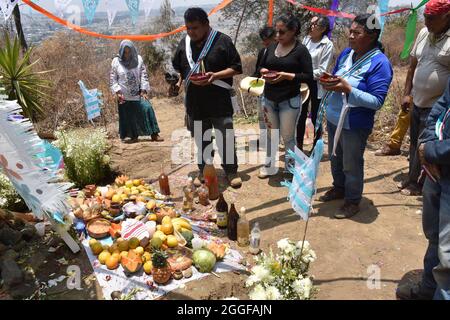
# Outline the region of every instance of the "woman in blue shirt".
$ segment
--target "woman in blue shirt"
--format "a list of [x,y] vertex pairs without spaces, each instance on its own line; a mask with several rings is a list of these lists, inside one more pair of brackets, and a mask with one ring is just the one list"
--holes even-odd
[[344,204],[334,216],[339,219],[349,218],[356,214],[360,211],[359,204],[362,198],[364,175],[364,153],[368,138],[372,131],[376,111],[382,107],[388,91],[393,76],[392,65],[382,51],[380,42],[378,41],[381,31],[372,15],[364,14],[356,17],[351,25],[349,40],[350,47],[345,49],[339,56],[333,71],[334,78],[329,78],[327,82],[323,80],[319,81],[328,92],[323,102],[326,113],[331,167],[333,178],[333,188],[326,192],[319,200],[328,201],[339,199],[345,199]]

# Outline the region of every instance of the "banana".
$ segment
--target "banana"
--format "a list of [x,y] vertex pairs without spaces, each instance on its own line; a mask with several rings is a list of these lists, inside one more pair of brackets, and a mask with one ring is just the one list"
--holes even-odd
[[192,230],[192,226],[190,224],[186,219],[182,218],[173,218],[172,220],[172,224],[173,224],[175,228],[175,226],[179,226],[186,229],[191,230]]

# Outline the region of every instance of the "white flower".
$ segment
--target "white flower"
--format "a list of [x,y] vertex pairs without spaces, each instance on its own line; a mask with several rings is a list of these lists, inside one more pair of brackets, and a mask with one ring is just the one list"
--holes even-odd
[[312,282],[309,277],[304,279],[299,279],[295,280],[292,284],[292,286],[295,292],[301,297],[307,300],[310,296],[311,291],[312,287]]
[[298,241],[296,245],[296,247],[300,249],[302,248],[302,243],[303,245],[303,252],[306,252],[310,250],[310,244],[309,242],[305,240],[304,243],[302,241]]
[[266,296],[268,300],[280,300],[280,298],[282,298],[280,291],[276,287],[272,286],[269,286],[266,290]]
[[270,277],[270,270],[264,267],[265,266],[255,265],[251,270],[251,271],[256,277],[259,281],[263,281]]
[[277,243],[278,248],[283,251],[283,252],[288,254],[289,253],[293,252],[295,248],[294,247],[289,241],[288,238],[286,238],[279,240]]
[[253,300],[267,300],[267,298],[265,290],[263,286],[259,284],[260,285],[255,286],[255,287],[249,294],[250,299]]

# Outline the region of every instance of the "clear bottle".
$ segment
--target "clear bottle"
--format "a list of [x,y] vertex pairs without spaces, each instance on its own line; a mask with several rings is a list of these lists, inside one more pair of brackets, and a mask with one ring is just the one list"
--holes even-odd
[[249,244],[249,235],[250,231],[249,222],[246,217],[246,208],[242,207],[238,222],[237,223],[237,237],[238,245],[242,247],[248,246]]
[[227,228],[228,224],[228,205],[225,200],[222,193],[220,193],[218,203],[217,201],[216,208],[216,223],[219,228],[223,229]]
[[239,215],[236,210],[234,203],[232,203],[228,214],[228,219],[227,228],[228,228],[227,232],[229,240],[236,241],[237,239],[237,224],[239,219]]
[[250,240],[250,246],[249,251],[250,253],[255,255],[259,253],[260,249],[260,244],[261,232],[258,221],[256,222],[253,227],[251,231]]
[[183,206],[182,208],[183,212],[188,213],[192,211],[193,209],[193,205],[192,201],[190,201],[186,196],[184,197],[183,198]]
[[166,195],[169,196],[170,194],[170,187],[168,177],[165,173],[163,169],[163,165],[161,163],[161,173],[158,180],[159,180],[160,191],[162,195]]
[[189,206],[191,211],[193,208],[194,199],[195,195],[195,186],[194,186],[192,177],[189,177],[188,180],[188,184],[183,188],[185,200],[187,201]]
[[201,185],[198,189],[198,199],[200,204],[204,206],[210,205],[209,204],[209,193],[208,188],[207,188],[203,185]]

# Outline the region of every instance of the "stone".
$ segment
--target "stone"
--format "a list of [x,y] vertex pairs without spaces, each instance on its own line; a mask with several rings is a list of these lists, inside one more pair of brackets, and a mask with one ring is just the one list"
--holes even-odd
[[1,242],[6,245],[14,245],[21,239],[22,235],[19,231],[13,229],[7,226],[4,226],[0,231],[0,242]]
[[23,240],[27,241],[31,241],[36,235],[36,228],[33,226],[26,226],[25,228],[21,230],[22,238]]
[[27,247],[27,243],[26,242],[22,240],[23,241],[21,241],[14,246],[13,245],[13,249],[17,252],[20,252],[21,251],[25,248]]
[[32,283],[23,283],[9,289],[9,294],[15,299],[24,299],[28,298],[34,294],[36,292],[37,288],[36,284]]
[[3,254],[2,259],[3,260],[16,260],[19,256],[19,255],[15,250],[11,249],[9,249]]
[[6,259],[2,261],[2,268],[1,266],[2,271],[1,275],[3,280],[6,287],[10,288],[21,283],[23,279],[23,273],[22,271],[14,260],[10,259]]

